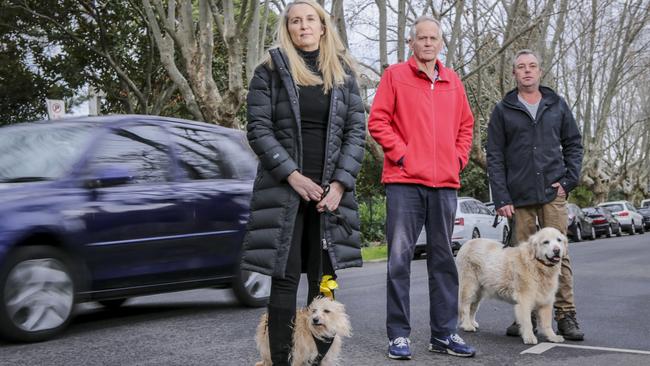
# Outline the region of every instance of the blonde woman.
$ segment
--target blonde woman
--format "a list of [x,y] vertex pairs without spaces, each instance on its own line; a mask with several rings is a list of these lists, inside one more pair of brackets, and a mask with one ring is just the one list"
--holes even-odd
[[[361,265],[358,207],[354,195],[355,181],[363,160],[365,133],[364,108],[353,73],[354,65],[324,9],[313,0],[298,0],[289,4],[282,15],[277,38],[277,47],[270,50],[267,59],[256,69],[248,95],[248,137],[251,147],[260,159],[251,202],[251,215],[245,239],[242,268],[272,276],[268,323],[271,353],[273,365],[287,365],[291,341],[291,323],[295,313],[297,291],[301,273],[307,272],[309,289],[308,302],[318,295],[320,278],[323,272]],[[327,345],[320,342],[321,357],[326,353]]]

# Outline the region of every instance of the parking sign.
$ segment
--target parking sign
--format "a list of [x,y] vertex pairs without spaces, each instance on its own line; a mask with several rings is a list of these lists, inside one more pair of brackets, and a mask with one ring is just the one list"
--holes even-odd
[[64,117],[65,113],[65,108],[64,101],[62,100],[58,100],[46,99],[47,104],[48,116],[50,120],[60,119]]

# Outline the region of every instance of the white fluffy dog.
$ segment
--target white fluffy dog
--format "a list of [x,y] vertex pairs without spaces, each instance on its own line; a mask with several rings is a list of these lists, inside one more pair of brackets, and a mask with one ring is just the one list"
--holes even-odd
[[[333,339],[331,346],[319,365],[326,366],[338,365],[342,342],[342,337],[351,337],[351,325],[343,303],[324,297],[318,297],[306,308],[297,310],[294,323],[293,342],[290,359],[292,366],[311,366],[319,354],[313,337],[323,340]],[[268,331],[268,317],[266,313],[262,316],[258,326],[255,339],[262,361],[257,362],[256,366],[272,366],[269,344]]]
[[537,344],[531,321],[531,312],[537,310],[541,333],[551,342],[564,342],[564,337],[555,334],[552,328],[552,309],[558,287],[562,258],[567,254],[567,238],[559,231],[553,228],[544,228],[516,247],[502,248],[502,244],[492,240],[482,239],[470,240],[462,246],[457,255],[457,264],[459,275],[459,318],[460,328],[466,331],[473,332],[477,330],[476,314],[482,297],[493,297],[514,304],[516,321],[519,326],[524,344]]

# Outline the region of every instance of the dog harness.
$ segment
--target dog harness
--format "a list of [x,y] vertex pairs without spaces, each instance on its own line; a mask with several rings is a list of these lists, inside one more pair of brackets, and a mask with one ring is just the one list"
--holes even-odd
[[311,365],[318,366],[321,362],[329,350],[333,342],[334,337],[324,337],[322,340],[312,335],[318,351],[318,354]]

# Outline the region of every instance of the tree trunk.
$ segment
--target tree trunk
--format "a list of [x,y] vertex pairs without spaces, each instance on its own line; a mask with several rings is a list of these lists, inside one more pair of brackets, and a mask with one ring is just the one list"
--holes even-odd
[[405,34],[406,24],[406,0],[398,0],[398,9],[397,32],[397,63],[405,61],[405,54],[406,38]]
[[345,0],[333,0],[332,5],[331,14],[335,25],[343,43],[347,49],[349,47],[346,27],[345,20],[343,2]]

